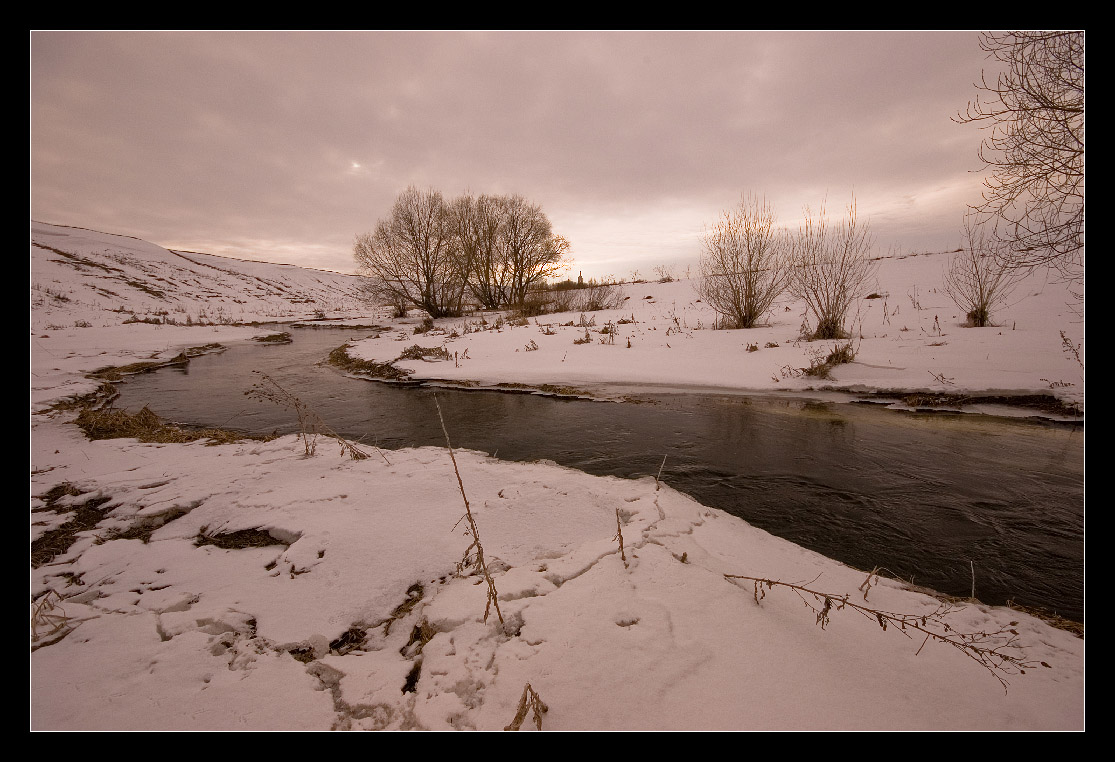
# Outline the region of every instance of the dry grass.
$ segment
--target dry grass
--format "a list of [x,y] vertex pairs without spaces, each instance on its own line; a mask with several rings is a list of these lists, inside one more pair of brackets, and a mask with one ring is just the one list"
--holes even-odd
[[55,591],[50,589],[47,593],[32,603],[31,620],[31,634],[32,650],[47,643],[39,642],[46,640],[54,642],[56,634],[63,636],[73,629],[72,618],[67,615],[61,605],[63,598]]
[[1008,608],[1022,612],[1041,620],[1051,626],[1071,633],[1080,639],[1084,639],[1084,623],[1066,619],[1054,613],[1050,613],[1042,609],[1018,604],[1011,600],[1006,603]]
[[90,439],[134,438],[145,443],[186,443],[205,439],[209,445],[234,443],[246,440],[268,441],[274,437],[248,434],[217,428],[185,428],[163,422],[149,407],[145,406],[138,413],[132,414],[116,408],[101,409],[83,408],[75,421]]
[[843,344],[834,345],[832,351],[822,360],[819,356],[813,359],[809,367],[801,369],[804,375],[827,379],[831,378],[831,370],[839,365],[854,362],[855,352],[851,342],[847,342]]
[[66,553],[75,542],[79,533],[93,529],[104,519],[104,512],[99,508],[112,499],[110,497],[93,496],[78,505],[60,505],[61,500],[67,496],[78,496],[85,494],[71,485],[63,484],[53,488],[42,498],[46,504],[43,510],[50,510],[60,513],[72,514],[64,524],[41,535],[31,543],[31,567],[37,568],[51,562],[57,557]]
[[260,337],[254,337],[253,340],[260,343],[281,344],[288,344],[293,342],[292,336],[288,331]]
[[548,711],[548,707],[528,682],[525,686],[519,702],[516,714],[511,723],[503,729],[507,731],[518,731],[526,717],[529,710],[533,709],[533,719],[537,730],[542,731],[542,714]]
[[122,381],[124,376],[150,372],[161,368],[175,366],[184,366],[188,364],[190,359],[185,351],[168,360],[156,361],[144,361],[124,365],[101,368],[89,374],[89,378],[115,382]]
[[202,527],[195,539],[195,546],[212,545],[221,549],[241,549],[265,547],[279,545],[288,547],[289,543],[279,540],[263,529],[247,529],[224,533],[209,533],[206,527]]
[[350,373],[374,379],[390,381],[410,381],[410,372],[395,367],[391,362],[379,362],[359,359],[351,357],[347,352],[351,345],[347,343],[330,351],[327,362],[332,365]]
[[404,360],[445,361],[453,359],[445,347],[435,347],[427,348],[416,345],[412,345],[404,350],[395,361]]

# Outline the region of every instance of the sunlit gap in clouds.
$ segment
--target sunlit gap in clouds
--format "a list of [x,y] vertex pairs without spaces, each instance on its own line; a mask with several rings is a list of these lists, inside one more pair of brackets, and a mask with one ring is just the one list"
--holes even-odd
[[579,273],[585,278],[605,278],[628,279],[636,269],[644,277],[650,277],[655,266],[684,268],[695,263],[700,250],[700,236],[706,223],[710,221],[716,210],[687,203],[658,203],[642,208],[627,208],[610,213],[604,210],[598,213],[581,210],[556,209],[550,215],[555,231],[569,239],[572,244],[573,267],[570,276],[575,279]]

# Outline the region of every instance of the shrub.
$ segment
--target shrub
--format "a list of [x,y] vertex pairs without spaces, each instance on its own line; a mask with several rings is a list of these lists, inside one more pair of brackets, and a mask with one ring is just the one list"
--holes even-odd
[[1002,260],[996,256],[982,230],[978,230],[969,217],[965,222],[966,246],[953,254],[944,278],[945,291],[957,306],[966,313],[966,324],[972,327],[983,327],[991,325],[991,313],[1005,302],[1017,283],[1016,272],[1006,268]]
[[838,365],[854,362],[855,352],[851,342],[847,342],[840,345],[835,345],[830,353],[822,360],[819,355],[811,360],[810,366],[801,370],[806,375],[826,379],[831,378],[831,370]]
[[622,288],[618,284],[607,282],[590,284],[579,291],[576,298],[576,309],[583,312],[591,312],[603,310],[617,309],[622,306],[624,299]]
[[397,359],[396,361],[409,359],[442,361],[452,359],[449,351],[444,347],[439,347],[425,348],[418,345],[413,345],[404,350]]
[[838,229],[828,226],[824,203],[816,215],[806,206],[805,219],[794,240],[793,251],[793,270],[789,285],[790,293],[805,302],[817,325],[807,336],[810,340],[847,338],[845,324],[851,304],[866,291],[878,268],[877,262],[870,257],[873,241],[867,225],[858,225],[856,203],[853,198]]
[[721,317],[724,328],[750,328],[755,326],[788,284],[791,273],[789,268],[791,241],[783,232],[774,227],[775,217],[766,199],[750,195],[742,198],[736,209],[724,212],[719,220],[703,237],[700,264],[700,279],[697,289],[700,295]]

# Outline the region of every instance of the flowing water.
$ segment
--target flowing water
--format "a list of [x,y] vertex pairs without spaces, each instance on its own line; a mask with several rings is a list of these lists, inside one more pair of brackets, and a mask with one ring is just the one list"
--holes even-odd
[[974,568],[976,596],[986,603],[1036,606],[1082,622],[1084,615],[1084,439],[1082,426],[978,415],[897,412],[876,406],[795,398],[705,394],[648,394],[623,404],[497,392],[398,387],[353,379],[318,363],[355,333],[334,329],[293,329],[293,345],[240,344],[223,353],[194,358],[188,366],[134,377],[121,386],[119,405],[133,411],[147,404],[163,418],[191,425],[220,426],[258,433],[297,431],[293,412],[245,396],[262,371],[303,400],[343,436],[388,448],[445,444],[432,397],[437,394],[455,447],[480,450],[511,461],[545,459],[594,474],[627,477],[656,475],[665,456],[662,481],[707,505],[724,510],[774,534],[860,569],[885,568],[889,574],[954,596],[970,595]]

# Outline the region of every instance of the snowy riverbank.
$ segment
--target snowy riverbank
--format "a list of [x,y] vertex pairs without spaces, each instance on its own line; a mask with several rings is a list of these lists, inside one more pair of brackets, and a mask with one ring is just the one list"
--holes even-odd
[[[134,323],[161,308],[148,291],[137,292],[124,312],[97,310],[85,287],[96,267],[37,269],[32,245],[31,431],[31,541],[92,516],[67,549],[31,569],[31,595],[41,615],[30,659],[31,729],[501,729],[511,722],[527,682],[546,704],[543,730],[720,729],[1082,729],[1084,725],[1084,641],[1020,612],[965,602],[947,603],[940,636],[974,635],[971,645],[1024,661],[1025,674],[986,668],[978,652],[926,637],[941,601],[816,555],[654,482],[595,477],[546,463],[512,464],[473,452],[456,452],[460,478],[480,534],[501,611],[484,618],[487,588],[477,570],[456,571],[473,538],[463,534],[465,505],[448,449],[423,447],[345,460],[328,439],[308,458],[296,437],[234,444],[146,444],[128,439],[88,440],[66,412],[47,412],[48,403],[97,388],[84,374],[100,367],[172,357],[186,348],[268,334],[267,328]],[[353,356],[392,361],[406,346],[443,347],[458,361],[399,363],[420,377],[578,386],[645,383],[774,390],[825,385],[779,369],[809,365],[810,345],[793,340],[800,317],[793,307],[756,332],[713,331],[688,282],[628,285],[623,309],[586,315],[591,343],[572,344],[586,333],[579,314],[532,319],[525,326],[447,320],[416,336],[412,320],[354,346]],[[1079,344],[1083,332],[1050,284],[1033,291],[992,329],[961,329],[923,272],[902,273],[902,264],[934,269],[936,255],[897,260],[880,270],[880,300],[863,307],[857,362],[834,370],[835,384],[845,388],[1012,393],[1050,391],[1083,401],[1083,374],[1062,348],[1061,329]],[[53,227],[50,246],[87,258],[116,245],[117,237],[83,231],[69,240]],[[831,597],[765,585],[725,575],[742,575],[802,585]],[[907,615],[906,625],[840,606],[847,603]],[[292,316],[270,303],[259,315],[313,317],[315,304]],[[133,260],[156,247],[126,238]],[[197,316],[183,296],[181,315]],[[612,321],[619,333],[599,334]]]

